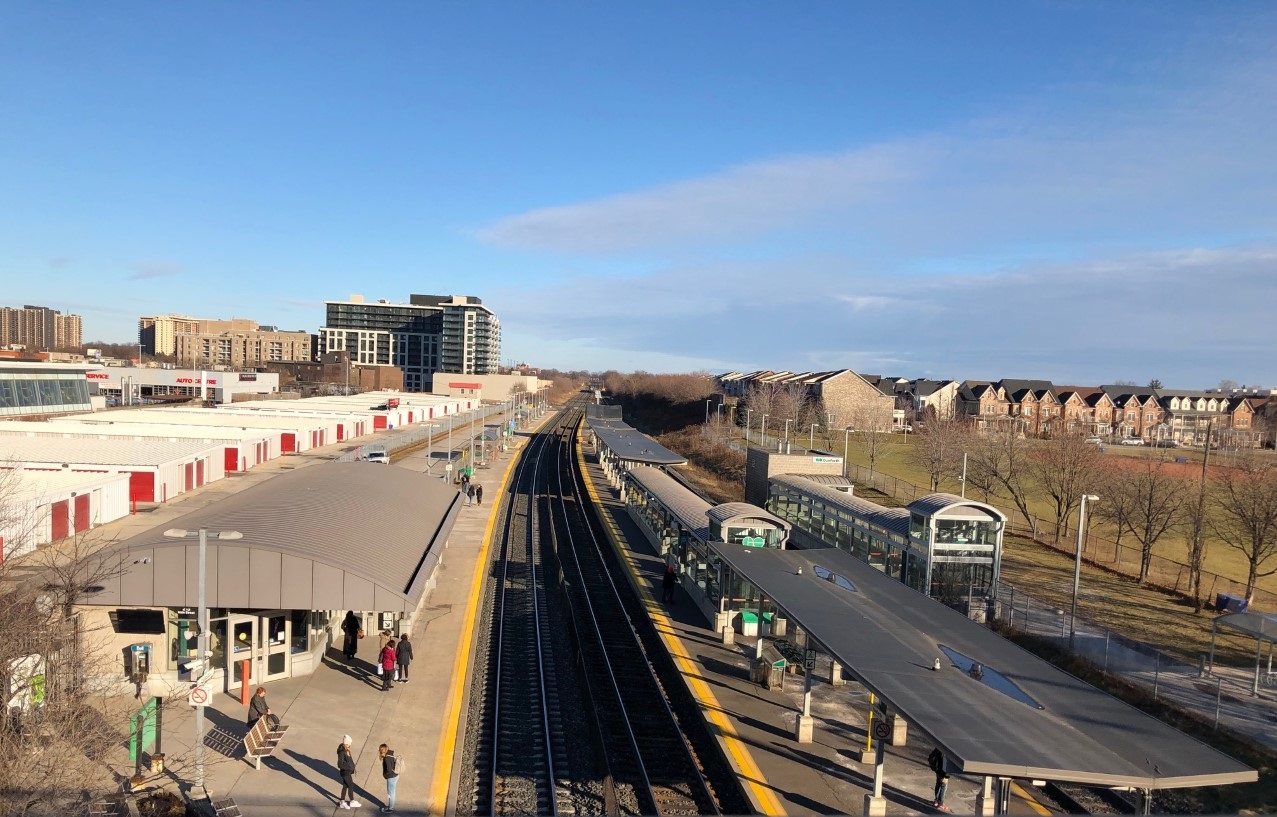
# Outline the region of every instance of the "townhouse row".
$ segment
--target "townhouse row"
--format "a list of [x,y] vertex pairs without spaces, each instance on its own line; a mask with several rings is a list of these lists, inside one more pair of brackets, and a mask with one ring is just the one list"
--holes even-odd
[[[1269,390],[1241,389],[1228,392],[1205,390],[1177,390],[1116,384],[1095,386],[1057,385],[1045,380],[1006,379],[995,381],[965,381],[895,378],[841,371],[799,373],[768,371],[747,373],[731,372],[715,378],[723,394],[747,401],[751,393],[788,388],[801,389],[811,400],[821,399],[834,420],[841,416],[828,408],[855,400],[855,405],[871,405],[879,426],[884,412],[890,412],[890,425],[898,427],[915,417],[968,418],[982,430],[1010,428],[1030,436],[1050,437],[1065,434],[1082,434],[1107,440],[1138,439],[1150,444],[1203,445],[1209,435],[1214,444],[1244,447],[1272,446],[1277,428],[1277,399]],[[831,421],[831,427],[844,427]]]

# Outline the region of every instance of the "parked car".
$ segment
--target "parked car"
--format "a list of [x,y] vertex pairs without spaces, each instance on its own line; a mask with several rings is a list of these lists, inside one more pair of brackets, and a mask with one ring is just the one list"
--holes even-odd
[[903,424],[896,427],[895,429],[897,432],[901,432],[908,433],[913,432],[913,426],[909,424]]
[[383,450],[381,451],[373,451],[366,454],[365,459],[367,462],[384,464],[390,464],[389,454]]
[[1136,446],[1142,446],[1145,444],[1142,438],[1136,437],[1129,437],[1121,439],[1120,443],[1121,445]]
[[1158,440],[1153,443],[1153,447],[1170,448],[1175,448],[1179,447],[1179,443],[1172,439],[1161,439],[1163,440]]
[[1102,445],[1104,441],[1101,437],[1097,436],[1091,436],[1086,439],[1084,443],[1098,445]]

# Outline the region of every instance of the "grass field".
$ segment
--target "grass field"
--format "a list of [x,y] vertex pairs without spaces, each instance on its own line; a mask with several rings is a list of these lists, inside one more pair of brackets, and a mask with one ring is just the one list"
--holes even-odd
[[[927,472],[910,460],[909,453],[914,441],[913,435],[890,435],[891,442],[885,446],[880,445],[874,471],[926,489],[931,484]],[[1244,584],[1247,568],[1245,557],[1238,551],[1221,542],[1208,540],[1204,570]],[[1198,450],[1108,446],[1104,456],[1129,461],[1145,457],[1168,458],[1174,468],[1174,458],[1178,456],[1196,457],[1196,461],[1180,466],[1191,479],[1200,473],[1202,452]],[[1178,562],[1186,562],[1188,541],[1185,530],[1172,530],[1155,545],[1154,554]],[[1014,524],[1023,524],[1024,520],[1009,498],[994,494],[988,500],[1008,515]],[[1046,499],[1030,497],[1029,510],[1048,523],[1054,517]],[[850,463],[868,467],[869,463],[866,452],[852,440],[845,451]],[[1090,528],[1091,534],[1110,540],[1116,539],[1116,532],[1111,525],[1097,519]],[[1277,594],[1277,575],[1258,578],[1257,587]],[[843,439],[824,441],[833,444],[826,449],[839,455],[843,454]],[[940,490],[958,492],[961,486],[955,479],[941,483]],[[1134,542],[1128,535],[1122,543],[1134,546]],[[984,499],[975,493],[969,493],[973,498]],[[817,436],[816,445],[821,446],[822,440]]]

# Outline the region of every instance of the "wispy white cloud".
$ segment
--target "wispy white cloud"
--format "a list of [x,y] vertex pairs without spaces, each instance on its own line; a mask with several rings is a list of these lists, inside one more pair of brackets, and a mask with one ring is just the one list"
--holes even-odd
[[1261,231],[1271,236],[1277,213],[1277,164],[1271,161],[1273,135],[1277,129],[1277,63],[1269,60],[1236,66],[1205,78],[1199,87],[1154,94],[1140,87],[1094,103],[1094,110],[1053,109],[1047,101],[1032,101],[998,116],[832,154],[772,158],[690,179],[593,200],[538,209],[506,218],[477,232],[479,239],[500,246],[570,253],[609,254],[664,252],[819,235],[847,246],[869,247],[886,258],[992,250],[1008,242],[1163,242],[1171,234]]
[[872,202],[916,174],[930,152],[924,144],[901,143],[852,150],[831,156],[791,156],[734,167],[717,174],[579,204],[545,208],[514,216],[478,231],[478,238],[493,244],[571,252],[601,253],[703,240],[723,240],[794,225],[825,210]]
[[183,273],[185,269],[182,265],[170,262],[146,262],[133,265],[129,280],[145,280],[177,276]]
[[[747,267],[736,285],[724,285],[726,270],[715,267],[673,267],[624,288],[610,281],[582,279],[549,289],[498,293],[499,311],[507,325],[518,325],[539,351],[541,342],[610,352],[615,360],[686,360],[682,369],[824,369],[844,367],[888,373],[956,377],[1044,376],[1079,382],[1151,377],[1163,372],[1198,373],[1198,384],[1211,385],[1224,375],[1247,383],[1275,370],[1265,330],[1277,292],[1277,245],[1227,249],[1189,248],[1099,256],[1075,262],[1033,262],[994,273],[917,276],[892,280],[861,269],[826,258]],[[837,283],[803,290],[792,284],[803,279]],[[591,305],[567,315],[555,306],[571,302]],[[670,297],[670,281],[682,282],[678,298]]]

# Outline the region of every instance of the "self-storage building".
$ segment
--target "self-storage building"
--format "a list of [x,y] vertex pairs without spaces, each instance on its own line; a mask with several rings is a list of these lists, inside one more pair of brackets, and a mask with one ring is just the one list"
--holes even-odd
[[32,470],[17,467],[0,475],[0,485],[4,494],[5,512],[0,519],[0,561],[27,553],[38,547],[119,519],[129,514],[129,475],[123,473],[109,474]]
[[129,498],[137,502],[165,502],[178,495],[223,478],[225,473],[220,446],[199,441],[100,439],[10,436],[0,440],[0,467],[20,467],[37,470],[130,475]]

